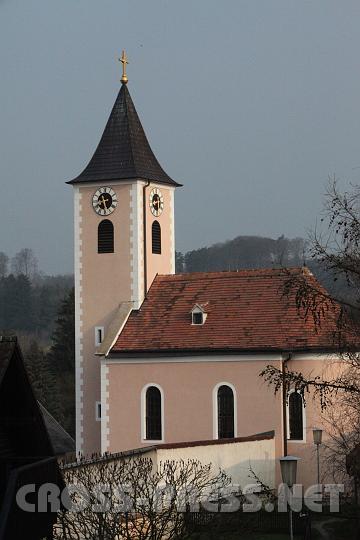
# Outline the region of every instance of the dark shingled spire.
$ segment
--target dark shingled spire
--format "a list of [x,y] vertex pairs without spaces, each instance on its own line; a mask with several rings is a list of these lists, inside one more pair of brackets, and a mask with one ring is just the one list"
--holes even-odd
[[155,181],[161,183],[176,186],[181,186],[168,176],[160,165],[151,149],[127,87],[123,83],[99,144],[90,162],[80,175],[67,183],[72,184],[91,182],[105,182],[111,180],[123,180],[136,178]]

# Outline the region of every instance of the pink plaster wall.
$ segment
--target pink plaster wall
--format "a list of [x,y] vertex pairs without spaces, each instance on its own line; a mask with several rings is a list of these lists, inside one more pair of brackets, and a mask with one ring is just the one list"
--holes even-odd
[[[113,452],[135,448],[148,444],[141,439],[141,392],[143,387],[150,383],[156,383],[162,387],[164,394],[164,413],[165,417],[164,434],[164,443],[170,443],[213,439],[213,389],[219,382],[229,382],[235,387],[237,395],[237,436],[245,436],[275,429],[275,450],[277,459],[284,454],[283,439],[281,394],[274,396],[273,390],[267,387],[258,374],[269,362],[280,367],[280,361],[272,362],[264,356],[264,360],[229,362],[224,356],[221,361],[166,362],[134,364],[117,362],[109,365],[109,451]],[[316,483],[316,459],[312,437],[312,426],[322,426],[321,412],[318,401],[309,396],[305,411],[307,432],[305,443],[288,441],[288,453],[302,458],[298,468],[298,480],[306,485]],[[290,362],[291,369],[321,374],[328,363],[321,360],[299,360]],[[276,480],[280,483],[280,468],[276,464]]]
[[[105,330],[112,318],[121,300],[129,300],[131,293],[130,251],[130,191],[131,185],[122,185],[114,187],[118,197],[118,205],[114,213],[109,217],[97,216],[92,207],[92,197],[97,187],[81,187],[81,206],[80,211],[82,231],[81,283],[82,287],[81,305],[82,309],[82,324],[83,362],[84,366],[83,383],[84,398],[83,403],[83,427],[84,445],[83,450],[85,454],[100,450],[100,422],[95,421],[95,402],[100,400],[100,365],[99,358],[95,356],[95,326],[104,326]],[[97,254],[97,237],[98,225],[102,219],[110,219],[114,225],[115,253],[103,254]]]
[[[153,216],[150,210],[149,203],[149,196],[155,185],[151,184],[146,189],[146,212],[147,258],[147,285],[149,289],[156,274],[169,274],[174,273],[172,265],[172,259],[175,255],[173,241],[173,230],[174,224],[172,218],[173,190],[164,186],[157,186],[160,190],[164,198],[164,209],[161,215],[157,217]],[[162,251],[161,255],[152,253],[152,224],[156,219],[159,223],[161,228],[161,237]]]
[[187,441],[213,439],[213,388],[220,382],[229,382],[236,388],[238,413],[238,437],[273,429],[279,431],[281,420],[281,400],[265,387],[258,374],[267,362],[217,362],[127,364],[116,363],[109,365],[109,403],[110,451],[131,449],[147,443],[141,442],[141,391],[146,384],[155,383],[161,386],[164,392],[165,416],[165,442],[171,443]]
[[[95,341],[94,332],[96,326],[103,326],[106,332],[120,303],[132,300],[134,281],[134,262],[131,257],[131,251],[136,242],[139,247],[140,255],[138,272],[143,294],[144,257],[143,220],[143,182],[140,182],[141,188],[138,193],[139,197],[137,207],[139,221],[135,223],[131,193],[134,183],[116,185],[104,182],[103,186],[111,186],[117,194],[118,202],[116,210],[109,216],[100,216],[95,213],[92,206],[92,196],[99,186],[80,186],[81,200],[79,211],[81,222],[81,259],[81,293],[80,306],[82,310],[81,323],[81,342],[83,346],[83,389],[84,393],[83,404],[83,434],[84,440],[83,453],[87,454],[101,450],[101,425],[95,418],[95,402],[101,400],[100,371],[100,359],[95,354]],[[167,274],[172,272],[174,252],[173,216],[172,212],[173,194],[171,188],[160,187],[164,200],[164,210],[157,219],[150,212],[149,197],[153,184],[146,188],[146,208],[145,212],[147,241],[147,283],[148,288],[157,273]],[[110,219],[114,225],[114,253],[97,254],[97,238],[98,224],[104,219]],[[152,254],[151,237],[151,226],[154,219],[159,221],[162,231],[162,255]]]

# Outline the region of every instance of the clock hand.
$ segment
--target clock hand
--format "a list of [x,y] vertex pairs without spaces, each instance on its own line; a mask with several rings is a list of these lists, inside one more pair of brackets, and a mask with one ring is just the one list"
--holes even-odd
[[103,205],[104,210],[108,209],[107,208],[106,204],[106,200],[102,194],[101,201],[101,202]]

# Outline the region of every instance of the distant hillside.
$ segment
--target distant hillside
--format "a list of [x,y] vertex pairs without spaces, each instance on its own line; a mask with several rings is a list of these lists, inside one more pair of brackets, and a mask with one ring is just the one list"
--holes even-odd
[[239,236],[231,240],[215,244],[185,253],[186,254],[177,253],[176,260],[176,272],[185,272],[233,270],[248,268],[259,268],[279,266],[299,266],[303,265],[305,260],[306,242],[301,238],[289,239],[283,236],[275,239],[257,236]]
[[307,242],[302,238],[289,239],[284,236],[275,239],[257,236],[239,236],[230,240],[184,253],[176,252],[176,272],[225,271],[252,268],[287,267],[306,265],[326,288],[336,297],[344,299],[351,298],[353,291],[344,279],[335,279],[331,272],[324,270],[320,263],[307,257]]

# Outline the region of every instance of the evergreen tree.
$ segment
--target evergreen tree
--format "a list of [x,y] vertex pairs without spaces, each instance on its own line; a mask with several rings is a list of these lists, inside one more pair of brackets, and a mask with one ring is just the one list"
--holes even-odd
[[176,251],[175,254],[175,271],[178,275],[178,273],[183,273],[184,271],[184,255],[180,252]]
[[56,375],[56,381],[59,397],[61,404],[60,408],[62,412],[62,426],[72,435],[74,435],[75,429],[75,313],[74,290],[73,288],[64,299],[59,309],[54,331],[52,335],[52,344],[48,354],[48,360],[52,368],[52,372]]
[[3,252],[0,252],[0,277],[4,277],[7,275],[8,271],[8,265],[9,259],[7,255]]
[[0,284],[0,316],[2,328],[8,330],[18,330],[24,331],[32,329],[32,288],[29,280],[25,275],[14,276],[12,274],[1,279]]
[[46,285],[41,286],[33,288],[33,298],[34,320],[34,326],[38,334],[51,328],[55,318],[55,314],[53,312],[56,303],[51,296],[51,288]]
[[75,368],[75,312],[74,289],[72,288],[62,302],[59,309],[54,331],[51,337],[52,343],[49,353],[49,357],[56,372],[73,372]]

